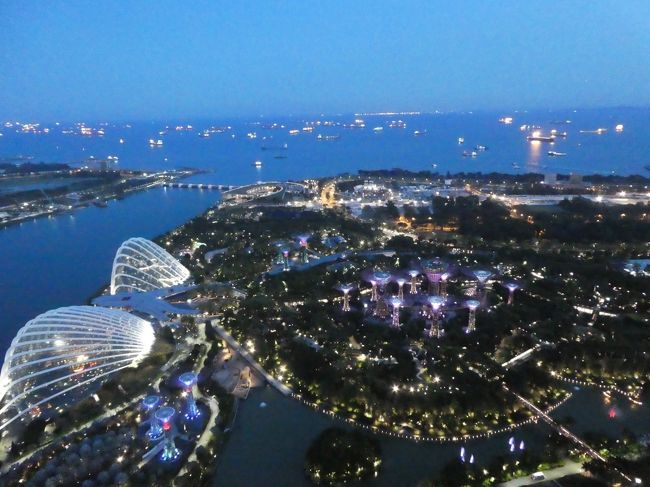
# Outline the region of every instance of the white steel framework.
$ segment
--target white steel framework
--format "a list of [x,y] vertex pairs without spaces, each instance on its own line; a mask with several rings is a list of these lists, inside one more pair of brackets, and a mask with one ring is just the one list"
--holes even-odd
[[69,393],[100,379],[114,372],[135,364],[148,354],[154,341],[154,330],[149,322],[123,311],[92,306],[71,306],[48,311],[36,317],[20,329],[7,352],[0,374],[0,429],[29,412],[35,413],[55,405]]
[[144,292],[169,287],[183,283],[190,277],[190,271],[183,266],[168,252],[154,243],[144,238],[136,237],[124,242],[117,251],[112,268],[110,292],[114,294],[121,292]]

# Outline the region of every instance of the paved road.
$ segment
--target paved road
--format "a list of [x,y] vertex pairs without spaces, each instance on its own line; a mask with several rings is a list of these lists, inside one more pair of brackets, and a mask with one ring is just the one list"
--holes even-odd
[[565,476],[581,473],[583,471],[581,463],[575,462],[569,462],[562,466],[544,471],[545,479],[538,481],[531,480],[530,476],[520,477],[501,484],[500,487],[518,487],[532,485],[552,480],[558,479]]

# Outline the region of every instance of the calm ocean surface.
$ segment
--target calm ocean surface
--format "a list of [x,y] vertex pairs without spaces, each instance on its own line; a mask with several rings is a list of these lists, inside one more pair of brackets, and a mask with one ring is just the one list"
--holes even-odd
[[[364,117],[367,128],[316,127],[313,133],[288,136],[288,129],[302,129],[305,121],[317,118],[261,119],[259,124],[284,123],[285,129],[269,130],[249,121],[174,121],[171,125],[191,123],[196,129],[232,125],[232,131],[200,139],[196,131],[157,134],[167,123],[138,123],[129,128],[108,125],[104,138],[61,134],[57,127],[49,134],[17,134],[11,129],[0,127],[0,157],[33,156],[35,161],[79,163],[89,157],[119,156],[119,167],[150,170],[193,166],[210,172],[193,176],[192,181],[239,184],[263,180],[295,179],[331,175],[346,171],[398,167],[407,169],[447,171],[556,172],[639,174],[650,176],[644,166],[650,164],[650,109],[612,109],[583,111]],[[90,295],[109,281],[113,256],[120,243],[131,236],[154,237],[179,225],[218,201],[219,192],[157,188],[108,203],[108,208],[86,208],[72,213],[29,221],[0,230],[0,355],[4,353],[19,328],[28,320],[51,308],[84,303]],[[219,462],[216,485],[304,485],[302,458],[309,443],[330,420],[270,391],[256,391],[243,406],[231,438]],[[456,446],[422,445],[394,439],[381,441],[386,455],[383,474],[371,485],[409,485],[432,473],[456,454]],[[587,409],[594,424],[578,426],[585,428],[606,422],[606,411],[597,398],[584,401],[581,396],[563,406],[558,412],[580,418]],[[519,127],[524,124],[540,125],[546,133],[552,128],[569,133],[553,145],[528,143]],[[647,432],[648,410],[644,405],[643,410],[622,415],[610,427],[638,424]],[[480,459],[503,446],[504,437],[472,446]],[[544,431],[527,428],[520,432],[532,446]],[[461,157],[464,150],[471,151],[476,144],[489,148],[475,159]],[[386,121],[403,119],[408,127],[388,129]],[[262,145],[278,147],[287,142],[288,151],[262,151]],[[316,141],[316,135],[341,135],[337,141]],[[147,140],[163,138],[163,148],[149,148]],[[601,127],[609,129],[602,135],[578,133]],[[500,125],[497,120],[503,116],[515,117],[512,125]],[[354,116],[319,118],[350,123]],[[567,157],[548,157],[548,150],[567,153]],[[621,123],[625,126],[623,133],[614,133],[614,125]],[[552,121],[572,119],[569,125],[554,125]],[[426,136],[414,137],[413,130],[427,130]],[[247,132],[257,132],[257,139],[247,139]],[[252,164],[260,159],[264,166],[257,170]],[[268,408],[258,409],[260,400],[268,402]],[[382,133],[374,133],[372,127],[384,126]],[[465,137],[465,145],[458,146],[457,137]],[[261,468],[250,468],[251,458]],[[282,160],[273,157],[279,154],[288,156]]]
[[[211,171],[210,175],[202,175],[200,180],[232,184],[269,180],[325,176],[347,171],[397,167],[416,170],[431,170],[436,163],[438,171],[560,172],[638,174],[650,175],[644,168],[650,161],[650,109],[629,109],[617,109],[553,112],[454,114],[407,116],[365,116],[366,129],[347,129],[340,127],[316,127],[313,132],[290,136],[289,129],[301,129],[306,122],[317,118],[263,119],[256,121],[187,121],[138,123],[127,129],[123,125],[107,126],[105,137],[85,137],[61,134],[60,127],[47,134],[17,134],[9,129],[0,129],[0,158],[19,154],[34,156],[36,161],[80,162],[91,156],[102,158],[112,155],[119,156],[119,167],[153,170],[189,166]],[[540,126],[544,133],[554,128],[568,133],[568,137],[553,144],[530,144],[519,127],[524,124]],[[233,130],[201,139],[196,129],[231,125]],[[192,123],[196,130],[190,132],[171,131],[162,136],[157,133],[168,125],[174,125]],[[487,146],[488,150],[473,158],[463,157],[462,152],[477,145]],[[319,117],[319,120],[351,123],[355,116]],[[403,119],[408,126],[404,129],[387,127],[387,121]],[[287,143],[287,151],[261,151],[262,146],[280,146]],[[270,130],[261,127],[274,122],[285,124],[285,129]],[[316,135],[340,135],[339,140],[317,141]],[[601,127],[608,131],[601,135],[580,133],[580,130],[593,130]],[[150,149],[149,138],[164,140],[164,146]],[[511,125],[499,124],[498,118],[511,115],[514,119]],[[567,153],[566,157],[549,157],[548,150]],[[623,133],[613,131],[616,124],[624,124]],[[427,130],[426,135],[415,137],[414,130]],[[260,159],[264,166],[257,170],[252,163]],[[257,139],[246,138],[247,132],[256,132]],[[375,133],[371,128],[384,126],[383,132]],[[552,124],[564,120],[572,120],[571,124]],[[277,154],[287,155],[287,159],[274,159]],[[465,145],[458,145],[458,137],[464,137]]]

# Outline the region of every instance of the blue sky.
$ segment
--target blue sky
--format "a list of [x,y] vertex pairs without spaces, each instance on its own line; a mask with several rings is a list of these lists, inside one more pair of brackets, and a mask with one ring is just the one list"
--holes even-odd
[[226,1],[186,2],[68,1],[0,0],[0,119],[156,119],[160,118],[398,110],[460,110],[588,107],[650,104],[650,3],[646,0],[571,0],[551,2],[498,0],[418,1]]

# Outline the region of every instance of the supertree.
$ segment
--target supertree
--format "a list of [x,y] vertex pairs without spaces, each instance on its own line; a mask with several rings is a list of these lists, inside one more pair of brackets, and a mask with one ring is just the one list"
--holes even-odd
[[156,419],[160,422],[165,433],[165,441],[161,458],[161,460],[165,462],[174,460],[179,456],[180,452],[175,446],[173,430],[171,421],[175,413],[174,408],[167,406],[159,409],[155,414]]
[[416,294],[417,292],[417,277],[418,277],[420,273],[421,272],[415,269],[412,269],[408,271],[408,275],[410,276],[410,288],[409,293],[412,294]]
[[424,272],[429,282],[429,293],[435,295],[440,294],[440,284],[442,277],[446,272],[448,267],[444,262],[437,258],[423,261],[422,266]]
[[289,264],[289,259],[290,249],[287,247],[282,247],[281,251],[283,259],[283,270],[287,271],[290,269]]
[[338,284],[337,289],[343,293],[343,302],[342,311],[345,312],[350,311],[351,307],[350,306],[350,292],[356,287],[352,284],[348,283]]
[[439,324],[441,310],[444,305],[446,300],[441,296],[430,296],[428,300],[432,310],[432,321],[430,329],[429,336],[434,337],[440,337],[441,335],[440,322]]
[[275,247],[277,253],[275,259],[274,263],[280,265],[284,264],[283,248],[287,244],[283,241],[276,241],[272,244],[274,248]]
[[480,301],[472,299],[466,301],[466,305],[469,310],[468,324],[467,329],[467,333],[473,332],[476,328],[476,310],[480,305]]
[[149,395],[144,398],[142,402],[143,407],[148,414],[148,419],[150,426],[147,432],[147,437],[152,441],[158,440],[163,434],[162,427],[159,422],[155,417],[155,411],[160,402],[160,397],[156,395]]
[[440,294],[444,297],[448,296],[447,295],[447,282],[451,274],[450,272],[446,272],[442,274],[441,278],[440,289]]
[[371,283],[372,287],[371,297],[371,301],[375,302],[380,300],[380,298],[383,294],[386,285],[390,280],[392,276],[390,272],[382,270],[367,270],[362,273],[364,280]]
[[484,300],[486,296],[486,284],[487,282],[493,274],[491,271],[483,269],[473,271],[473,274],[477,281],[476,295],[479,300]]
[[511,282],[507,283],[506,283],[505,287],[507,288],[509,292],[507,304],[511,306],[514,302],[514,294],[516,290],[520,287],[517,283]]
[[195,400],[193,396],[193,388],[197,381],[197,375],[193,372],[187,372],[179,375],[179,382],[183,385],[184,393],[186,398],[187,410],[184,416],[188,419],[193,419],[199,416],[200,412],[198,408]]
[[404,298],[404,286],[407,281],[407,279],[403,277],[399,277],[395,279],[395,281],[398,286],[398,295],[399,299],[403,300]]
[[389,301],[392,307],[392,319],[391,326],[394,328],[398,328],[401,326],[399,320],[399,311],[401,306],[403,302],[399,297],[393,296]]
[[297,235],[296,239],[300,248],[300,261],[303,263],[309,263],[308,248],[308,242],[310,238],[310,235],[306,235]]

